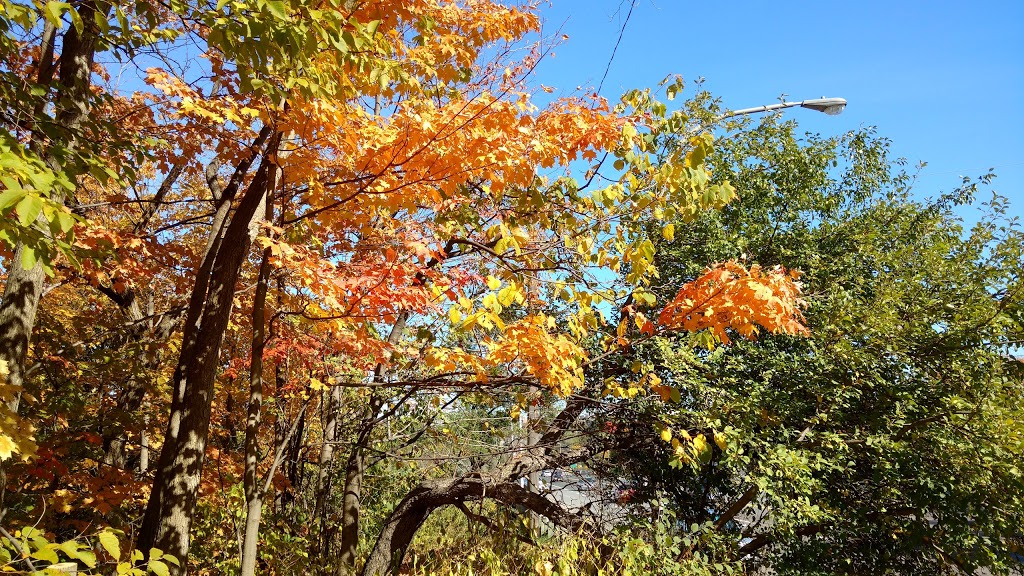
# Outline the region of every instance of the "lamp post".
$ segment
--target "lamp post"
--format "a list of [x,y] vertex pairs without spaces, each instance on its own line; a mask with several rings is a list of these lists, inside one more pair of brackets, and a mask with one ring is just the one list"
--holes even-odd
[[717,117],[716,120],[721,120],[732,117],[757,113],[768,112],[793,107],[802,107],[821,112],[830,115],[838,115],[843,111],[847,103],[846,99],[840,98],[820,98],[818,99],[788,102],[783,102],[775,104],[743,109],[728,112]]

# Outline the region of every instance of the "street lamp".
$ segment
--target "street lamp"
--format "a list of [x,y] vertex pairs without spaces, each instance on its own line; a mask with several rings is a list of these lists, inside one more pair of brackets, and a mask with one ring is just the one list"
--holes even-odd
[[840,98],[820,98],[810,100],[786,102],[744,109],[728,112],[716,118],[716,120],[721,120],[732,117],[750,114],[766,112],[788,108],[797,106],[825,113],[829,115],[838,115],[843,111],[847,103],[846,99]]

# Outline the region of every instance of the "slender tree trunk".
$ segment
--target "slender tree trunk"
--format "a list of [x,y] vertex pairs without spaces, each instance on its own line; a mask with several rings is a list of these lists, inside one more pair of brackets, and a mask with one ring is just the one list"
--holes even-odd
[[[287,402],[280,402],[278,409],[279,413],[275,423],[275,445],[280,446],[284,446],[287,441],[287,424],[286,420]],[[282,360],[275,365],[275,380],[276,390],[280,391],[286,386],[288,377],[288,358],[287,354]],[[275,509],[279,514],[285,513],[290,505],[291,499],[287,491],[282,490],[277,493],[275,497]]]
[[140,457],[138,471],[141,476],[147,473],[149,469],[149,463],[150,451],[148,431],[149,419],[148,415],[144,415],[143,424],[143,428],[140,434]]
[[[206,259],[212,261],[207,280],[201,269],[191,297],[185,330],[185,339],[174,375],[171,413],[152,491],[140,531],[139,546],[142,550],[157,547],[179,559],[181,567],[171,566],[172,574],[186,574],[191,521],[197,498],[210,422],[215,380],[222,340],[229,320],[236,281],[258,228],[269,191],[273,190],[278,168],[270,155],[264,155],[261,165],[241,200],[220,241]],[[279,134],[271,139],[270,150],[276,150],[280,139]]]
[[288,490],[279,494],[276,505],[280,507],[282,512],[286,514],[292,513],[297,501],[296,494],[301,491],[303,479],[302,452],[304,447],[305,429],[305,412],[303,409],[292,422],[295,428],[294,432],[290,431],[289,421],[284,418],[285,414],[281,414],[276,425],[275,434],[276,441],[283,447],[281,469],[284,476],[288,479],[290,486]]
[[[299,415],[298,425],[296,431],[288,440],[286,464],[288,464],[287,475],[294,494],[301,493],[305,478],[303,461],[304,441],[306,429],[306,418],[304,409]],[[295,500],[293,496],[293,505]]]
[[[371,400],[367,414],[355,444],[352,449],[347,463],[342,508],[342,528],[340,562],[337,574],[342,576],[353,575],[357,556],[361,508],[361,489],[364,470],[364,451],[376,427],[379,423],[378,413],[384,403],[375,396]],[[388,337],[389,344],[394,345],[400,340],[410,316],[409,312],[401,312],[392,327]],[[373,377],[375,382],[383,382],[385,366],[379,362],[375,367]]]
[[342,509],[342,526],[339,576],[346,576],[352,573],[355,565],[357,555],[361,508],[361,490],[364,468],[364,455],[361,446],[356,446],[352,452],[346,467],[345,482]]
[[339,418],[343,392],[343,388],[339,386],[334,386],[327,395],[322,422],[324,441],[321,448],[314,509],[314,517],[319,524],[317,551],[317,556],[325,559],[329,555],[334,535],[336,531],[332,522],[328,522],[328,513],[331,489],[334,475],[334,456],[340,433]]
[[[530,402],[527,413],[527,444],[531,447],[536,446],[540,441],[541,436],[540,431],[540,413],[539,409],[540,391],[539,387],[535,386],[530,386]],[[538,494],[541,492],[540,483],[540,470],[533,470],[528,476],[528,486],[531,491]],[[529,517],[529,529],[532,538],[536,538],[539,534],[540,525],[539,516],[536,512],[531,511]]]
[[[251,348],[249,400],[248,405],[244,444],[244,464],[243,489],[246,500],[246,513],[241,560],[241,576],[253,576],[255,572],[259,532],[264,496],[258,475],[258,437],[261,415],[263,392],[263,356],[266,342],[265,327],[265,310],[271,266],[270,262],[271,252],[269,247],[263,251],[253,303],[252,320],[253,334]],[[272,202],[268,200],[266,211],[266,221],[272,221]]]

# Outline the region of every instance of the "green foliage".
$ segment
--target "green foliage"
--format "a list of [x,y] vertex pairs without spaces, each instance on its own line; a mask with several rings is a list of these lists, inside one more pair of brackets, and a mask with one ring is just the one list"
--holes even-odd
[[69,562],[75,565],[78,573],[84,575],[115,574],[119,576],[166,576],[169,572],[168,564],[179,565],[178,559],[155,548],[151,549],[147,555],[138,550],[132,550],[130,554],[122,555],[121,541],[126,537],[123,532],[104,528],[89,538],[80,538],[59,542],[52,542],[49,535],[33,527],[25,527],[10,533],[5,530],[0,534],[0,569],[6,574],[63,574],[67,571],[55,570],[50,566]]
[[206,41],[222,53],[225,61],[235,63],[242,90],[270,96],[275,102],[293,91],[308,97],[334,97],[350,91],[351,85],[344,79],[324,73],[325,66],[312,64],[315,59],[328,57],[336,60],[339,67],[352,65],[357,72],[371,74],[383,87],[402,73],[397,65],[385,65],[380,58],[380,51],[387,47],[375,33],[381,21],[360,22],[353,18],[346,19],[340,10],[326,9],[318,2],[283,0],[221,0],[212,8],[201,5],[197,10],[184,2],[171,2],[175,9],[204,22],[211,31]]
[[[758,342],[694,351],[692,338],[650,343],[640,353],[666,383],[682,390],[678,404],[636,405],[631,418],[705,435],[730,425],[727,449],[716,448],[708,461],[674,471],[663,468],[669,451],[663,441],[625,459],[624,470],[649,482],[646,494],[667,493],[681,518],[700,523],[715,520],[749,489],[756,486],[757,498],[722,532],[734,532],[736,558],[786,574],[861,573],[939,574],[984,566],[1003,574],[1015,564],[1009,553],[1024,521],[1024,474],[1019,466],[1024,430],[1021,416],[1022,364],[1011,356],[1024,337],[1019,308],[1024,300],[1024,236],[1016,219],[1007,217],[1004,198],[982,204],[978,221],[967,231],[955,210],[969,203],[990,175],[926,204],[910,195],[911,176],[887,158],[888,142],[865,130],[838,138],[796,137],[794,125],[769,117],[755,128],[720,141],[710,160],[716,179],[733,182],[742,198],[720,211],[676,223],[673,243],[664,239],[659,226],[649,233],[659,245],[657,265],[664,280],[651,288],[666,299],[708,263],[732,258],[802,270],[810,337],[766,336]],[[742,546],[738,531],[761,538]]]
[[[101,50],[110,50],[120,56],[167,38],[165,34],[143,33],[129,22],[120,5],[116,10],[119,26],[112,26],[104,12],[96,11],[92,22],[85,23],[72,3],[51,1],[31,6],[3,0],[0,4],[0,62],[0,98],[6,125],[0,129],[0,247],[10,251],[21,243],[20,262],[26,268],[32,268],[39,261],[50,275],[58,258],[74,266],[78,264],[73,248],[75,225],[85,221],[71,209],[76,205],[74,192],[85,176],[100,185],[130,182],[135,178],[137,167],[160,144],[151,138],[126,130],[114,119],[96,114],[75,127],[64,126],[59,119],[60,111],[67,108],[96,109],[113,101],[113,95],[103,90],[87,91],[82,102],[74,102],[57,80],[41,81],[24,69],[11,68],[12,63],[20,63],[25,45],[37,42],[38,33],[47,24],[58,30],[73,28],[79,33],[87,26],[99,28],[98,43]],[[141,19],[153,18],[157,8],[147,3],[135,3],[136,16]]]
[[[416,547],[406,564],[409,574],[455,576],[485,574],[492,576],[722,576],[743,574],[743,567],[738,563],[720,558],[725,541],[706,526],[683,526],[671,511],[654,508],[642,518],[618,527],[613,533],[603,537],[586,534],[554,534],[540,537],[536,545],[526,544],[513,535],[516,527],[522,528],[525,518],[507,516],[497,523],[499,530],[488,530],[467,520],[454,510],[448,510],[433,517],[417,536]],[[485,511],[490,514],[501,514],[490,504]],[[466,549],[466,541],[474,542],[471,551]]]
[[0,129],[0,182],[4,186],[0,194],[0,241],[9,249],[13,250],[18,243],[22,243],[21,264],[27,269],[34,267],[37,261],[51,262],[58,252],[70,255],[73,241],[73,227],[80,219],[61,203],[53,201],[52,194],[56,191],[60,198],[75,188],[65,173],[52,171],[42,160],[15,141],[14,136]]

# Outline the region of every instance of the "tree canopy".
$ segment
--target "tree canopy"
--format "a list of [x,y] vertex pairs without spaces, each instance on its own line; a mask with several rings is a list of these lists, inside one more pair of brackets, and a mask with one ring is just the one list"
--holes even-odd
[[[133,2],[0,0],[2,118],[0,122],[0,255],[5,284],[0,320],[0,566],[31,574],[64,559],[91,573],[365,574],[482,570],[547,574],[594,570],[712,574],[763,565],[797,571],[820,561],[821,548],[841,550],[831,571],[1004,567],[1021,518],[1019,364],[1008,357],[1021,332],[1019,231],[996,198],[979,225],[965,235],[951,215],[971,190],[925,205],[908,197],[906,176],[892,172],[881,141],[869,133],[800,142],[789,125],[772,124],[716,140],[717,112],[706,95],[675,108],[683,82],[675,77],[612,102],[586,90],[555,98],[532,74],[560,39],[542,36],[540,4],[482,0]],[[621,489],[617,509],[647,518],[636,527],[606,519],[603,487],[581,508],[558,500],[540,475],[575,468]],[[482,547],[470,554],[453,546],[455,517]]]
[[[621,456],[637,490],[633,501],[660,497],[688,525],[734,534],[723,556],[782,573],[886,573],[909,574],[971,573],[981,566],[1000,572],[1020,566],[1019,546],[1024,490],[1021,473],[1021,362],[1014,356],[1022,340],[1022,241],[1019,222],[1006,214],[1006,199],[996,196],[978,205],[990,175],[930,200],[918,200],[902,162],[888,158],[888,142],[866,129],[839,137],[797,136],[797,124],[770,117],[721,141],[709,163],[717,177],[729,179],[742,193],[739,201],[675,228],[675,241],[659,241],[656,262],[662,275],[654,290],[665,299],[682,283],[700,275],[707,261],[738,259],[801,270],[806,331],[802,337],[764,335],[757,342],[702,338],[703,349],[693,347],[692,336],[650,342],[638,356],[637,362],[679,393],[679,403],[653,403],[619,418],[623,425],[641,426],[675,445],[639,442]],[[674,439],[699,435],[708,439],[685,451]],[[967,228],[958,213],[971,206],[976,221]]]

